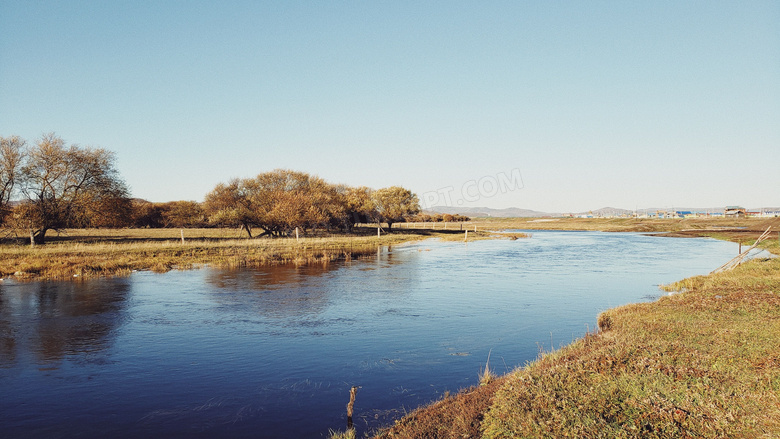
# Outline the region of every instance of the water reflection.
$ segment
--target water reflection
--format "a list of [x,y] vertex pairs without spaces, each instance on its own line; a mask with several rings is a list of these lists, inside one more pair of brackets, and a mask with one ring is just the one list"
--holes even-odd
[[53,368],[67,356],[73,356],[85,361],[93,360],[90,356],[108,349],[113,342],[116,329],[121,325],[123,312],[130,287],[128,278],[92,281],[84,283],[63,283],[47,282],[4,285],[0,286],[0,365],[7,366],[13,365],[21,354],[33,355],[36,362]]
[[[211,298],[227,311],[249,313],[275,319],[302,318],[317,316],[326,312],[335,298],[342,299],[352,293],[365,290],[369,286],[376,285],[385,286],[388,281],[393,281],[395,292],[399,284],[411,284],[415,278],[412,274],[416,267],[412,265],[405,275],[381,269],[402,261],[386,247],[379,247],[376,258],[371,261],[358,261],[336,262],[304,266],[284,265],[269,266],[248,270],[208,270],[205,276],[206,283],[214,289],[210,291]],[[344,269],[358,269],[351,272]],[[394,279],[386,279],[389,274]]]
[[14,336],[13,328],[10,322],[10,306],[8,305],[8,301],[0,289],[0,365],[16,362],[16,340]]
[[337,263],[299,267],[287,265],[267,267],[263,267],[253,271],[245,270],[224,271],[210,270],[206,276],[206,282],[215,289],[211,292],[212,298],[223,307],[241,307],[243,312],[254,313],[278,319],[292,317],[299,317],[322,313],[328,306],[328,291],[319,282],[313,281],[338,268]]

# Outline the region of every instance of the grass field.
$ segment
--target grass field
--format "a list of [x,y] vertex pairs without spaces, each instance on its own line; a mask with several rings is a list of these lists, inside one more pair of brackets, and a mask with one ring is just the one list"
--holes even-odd
[[702,233],[715,233],[721,231],[741,231],[750,232],[759,230],[763,231],[768,225],[780,224],[780,218],[697,218],[675,219],[619,218],[475,218],[469,223],[477,226],[480,230],[493,229],[571,230],[617,232],[652,232],[665,233],[669,232]]
[[[263,238],[245,239],[237,229],[74,229],[51,234],[47,244],[31,247],[22,239],[0,244],[0,278],[13,277],[20,280],[55,280],[127,275],[133,271],[148,270],[163,272],[173,269],[188,269],[203,265],[225,268],[236,268],[288,263],[299,264],[327,263],[334,260],[355,258],[376,254],[377,247],[435,237],[444,240],[463,240],[465,235],[458,231],[398,230],[376,237],[376,229],[358,229],[352,234],[323,234],[299,238]],[[473,232],[468,239],[486,239],[490,234]]]

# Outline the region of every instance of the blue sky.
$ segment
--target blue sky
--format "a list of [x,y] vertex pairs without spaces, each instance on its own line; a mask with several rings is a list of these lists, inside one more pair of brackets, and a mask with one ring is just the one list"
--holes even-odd
[[[451,204],[558,211],[577,211],[609,206],[628,208],[741,204],[752,207],[780,205],[780,1],[611,2],[444,2],[78,1],[0,1],[0,136],[19,135],[31,142],[52,130],[70,143],[103,147],[116,152],[118,169],[136,196],[154,201],[200,200],[219,182],[280,168],[306,171],[336,183],[382,187],[401,184],[422,196],[447,193]],[[491,190],[490,182],[522,174],[522,183],[501,191]]]

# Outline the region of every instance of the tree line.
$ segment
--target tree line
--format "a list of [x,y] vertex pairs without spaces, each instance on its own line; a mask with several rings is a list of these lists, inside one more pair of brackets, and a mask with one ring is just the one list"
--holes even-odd
[[233,179],[219,184],[206,195],[204,202],[184,201],[156,203],[130,198],[129,190],[115,166],[115,154],[105,149],[66,144],[62,138],[53,133],[47,133],[31,145],[18,136],[0,137],[0,225],[7,230],[28,233],[32,244],[43,244],[48,231],[70,228],[105,227],[238,227],[245,231],[248,237],[289,235],[297,229],[303,233],[319,229],[351,231],[356,223],[386,223],[389,229],[398,221],[456,221],[469,219],[461,216],[422,214],[417,196],[406,188],[395,186],[375,190],[370,188],[328,183],[319,177],[302,172],[280,169],[262,173],[252,178]]

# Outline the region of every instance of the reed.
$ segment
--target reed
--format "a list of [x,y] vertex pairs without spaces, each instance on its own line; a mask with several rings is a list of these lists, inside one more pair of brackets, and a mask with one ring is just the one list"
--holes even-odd
[[328,436],[329,439],[356,439],[356,433],[354,429],[349,429],[343,432],[339,431],[330,430]]
[[489,365],[490,355],[492,353],[492,349],[488,354],[488,357],[484,369],[480,370],[478,377],[479,382],[480,386],[485,386],[489,384],[497,379],[497,375],[491,370]]

